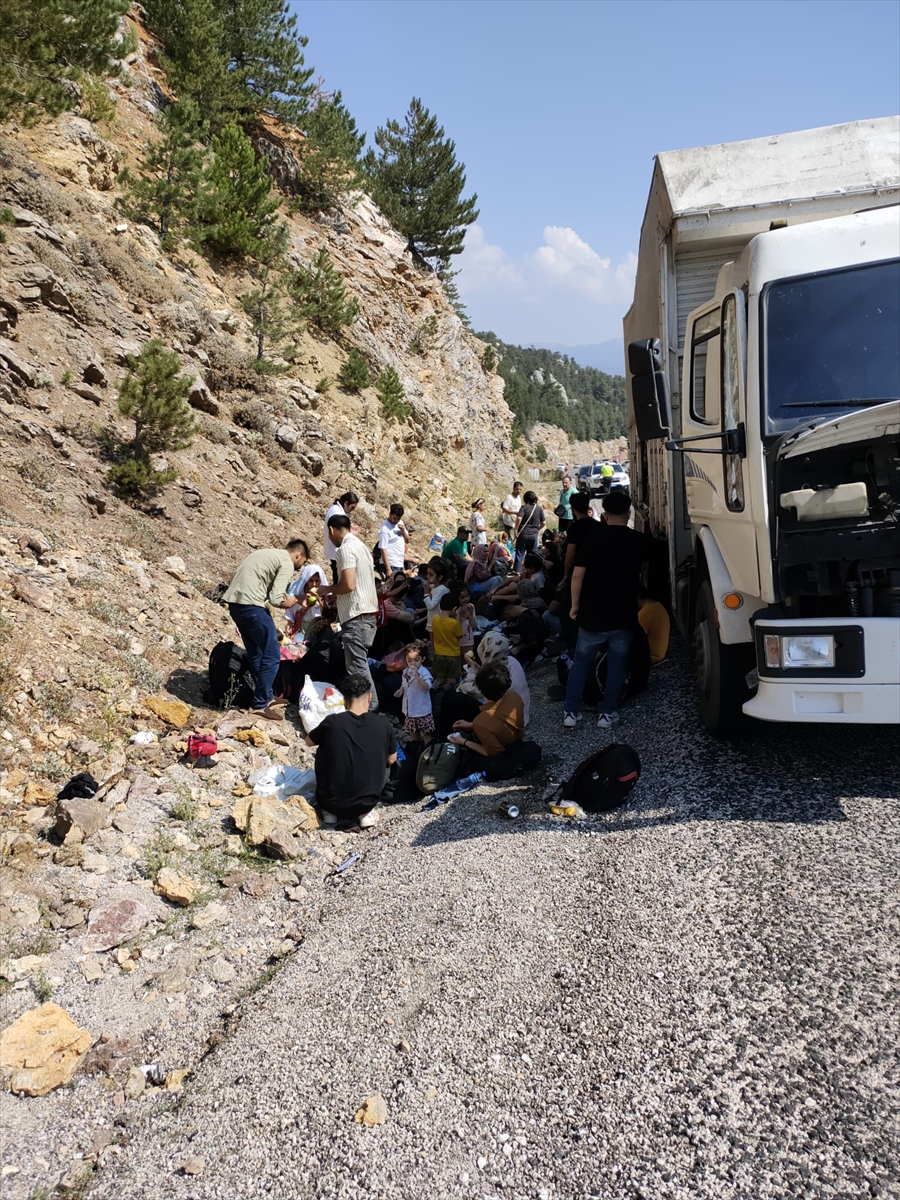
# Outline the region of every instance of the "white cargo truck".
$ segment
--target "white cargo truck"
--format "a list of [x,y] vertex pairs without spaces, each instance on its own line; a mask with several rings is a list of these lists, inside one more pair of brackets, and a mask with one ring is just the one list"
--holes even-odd
[[676,619],[693,647],[703,722],[714,732],[727,732],[745,715],[764,720],[791,722],[900,723],[900,118],[882,118],[765,138],[658,154],[641,234],[634,301],[624,320],[628,376],[630,468],[637,524],[657,539]]

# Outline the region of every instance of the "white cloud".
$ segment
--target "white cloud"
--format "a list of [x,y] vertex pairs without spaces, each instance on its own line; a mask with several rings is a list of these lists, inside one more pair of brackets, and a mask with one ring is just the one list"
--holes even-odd
[[616,267],[610,258],[601,256],[571,228],[548,225],[543,229],[543,244],[515,261],[509,258],[501,246],[489,243],[481,226],[473,225],[467,236],[465,250],[461,257],[459,283],[460,292],[468,296],[478,294],[517,293],[520,299],[538,303],[551,301],[551,293],[562,293],[586,298],[599,305],[614,305],[631,300],[637,258],[631,251]]
[[519,269],[509,260],[501,247],[488,242],[483,229],[476,223],[467,233],[464,251],[460,263],[459,289],[461,293],[480,292],[484,293],[513,291],[521,287],[523,281]]
[[623,299],[625,290],[630,291],[633,285],[636,256],[632,254],[614,268],[611,259],[600,255],[570,227],[546,226],[543,231],[544,244],[527,257],[532,274],[544,283],[583,295],[599,304],[614,303]]

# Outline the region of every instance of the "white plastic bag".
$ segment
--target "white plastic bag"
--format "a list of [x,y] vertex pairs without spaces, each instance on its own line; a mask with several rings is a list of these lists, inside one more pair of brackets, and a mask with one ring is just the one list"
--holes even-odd
[[310,769],[305,770],[282,764],[270,764],[251,773],[248,779],[256,795],[275,795],[282,803],[290,796],[301,794],[308,799],[315,793],[315,772]]
[[305,730],[308,734],[319,725],[324,718],[332,713],[343,711],[345,707],[342,693],[332,685],[314,681],[307,677],[303,685],[298,701],[300,718]]

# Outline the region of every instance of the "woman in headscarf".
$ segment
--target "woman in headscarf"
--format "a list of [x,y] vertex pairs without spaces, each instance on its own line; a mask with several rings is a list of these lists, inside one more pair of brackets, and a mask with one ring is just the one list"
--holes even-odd
[[491,576],[488,564],[488,546],[484,544],[476,544],[471,549],[472,559],[466,570],[464,581],[472,595],[478,595],[487,590],[486,585]]
[[500,660],[506,664],[510,673],[511,687],[521,698],[524,710],[524,724],[528,727],[530,716],[530,692],[523,667],[516,658],[510,655],[510,642],[499,630],[490,630],[482,639],[477,652],[482,665],[486,665],[490,662]]

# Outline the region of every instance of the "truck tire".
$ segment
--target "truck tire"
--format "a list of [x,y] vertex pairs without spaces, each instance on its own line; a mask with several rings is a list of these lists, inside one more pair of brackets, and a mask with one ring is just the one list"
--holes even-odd
[[744,677],[754,664],[753,645],[724,645],[720,642],[711,585],[708,580],[704,580],[698,594],[692,640],[700,706],[701,718],[706,729],[719,736],[726,736],[737,731],[744,722],[742,706],[751,696]]

